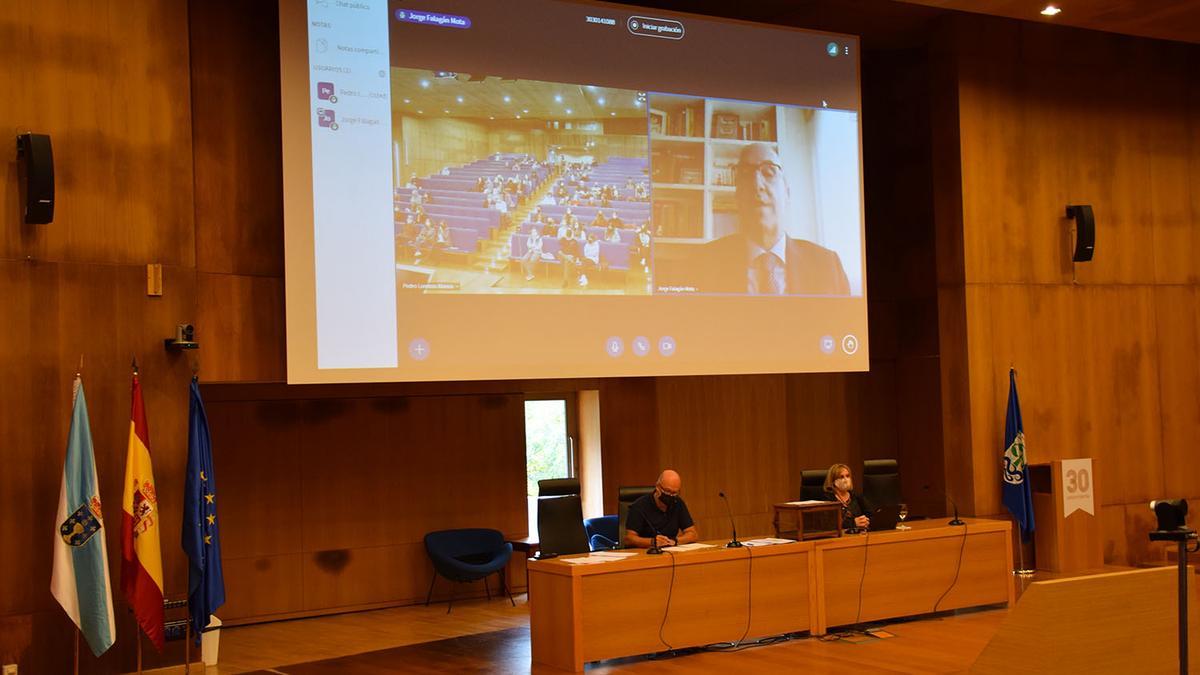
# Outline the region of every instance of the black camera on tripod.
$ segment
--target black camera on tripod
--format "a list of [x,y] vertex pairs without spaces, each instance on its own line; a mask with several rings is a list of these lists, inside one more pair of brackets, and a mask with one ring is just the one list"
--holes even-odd
[[1186,518],[1188,507],[1186,500],[1176,499],[1172,500],[1157,500],[1150,503],[1151,509],[1155,512],[1158,522],[1158,529],[1149,533],[1150,541],[1168,541],[1183,542],[1197,539],[1197,532],[1186,526]]

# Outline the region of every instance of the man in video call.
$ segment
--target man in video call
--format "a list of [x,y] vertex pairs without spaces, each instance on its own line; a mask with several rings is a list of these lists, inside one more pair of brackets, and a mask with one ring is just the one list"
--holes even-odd
[[629,506],[626,522],[625,543],[626,547],[649,548],[656,542],[659,547],[679,545],[694,542],[699,538],[694,522],[684,502],[680,497],[681,479],[678,473],[669,469],[663,471],[659,477],[653,492],[640,497]]
[[744,147],[734,168],[739,231],[703,245],[700,255],[703,263],[703,281],[697,284],[702,292],[767,294],[850,295],[847,276],[836,252],[808,241],[788,237],[786,224],[790,191],[778,154],[768,144],[753,144]]

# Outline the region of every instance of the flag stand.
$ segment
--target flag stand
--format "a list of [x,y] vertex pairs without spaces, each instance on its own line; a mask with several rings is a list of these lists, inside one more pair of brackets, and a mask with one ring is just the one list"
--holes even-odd
[[1020,577],[1033,577],[1034,570],[1025,566],[1025,545],[1021,543],[1026,539],[1022,534],[1020,526],[1016,530],[1016,553],[1021,561],[1013,572]]
[[190,626],[190,619],[185,625],[185,675],[190,675],[190,645],[191,641]]

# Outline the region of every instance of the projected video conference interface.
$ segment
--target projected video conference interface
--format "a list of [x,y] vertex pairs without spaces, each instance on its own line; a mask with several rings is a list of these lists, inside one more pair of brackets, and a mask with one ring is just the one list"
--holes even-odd
[[858,43],[855,38],[606,5],[541,0],[438,2],[303,0],[281,3],[289,370],[289,382],[401,381],[866,370],[868,364],[860,157]]

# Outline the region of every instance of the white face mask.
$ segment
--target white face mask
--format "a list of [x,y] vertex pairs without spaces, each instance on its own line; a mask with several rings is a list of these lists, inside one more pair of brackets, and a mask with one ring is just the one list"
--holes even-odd
[[850,478],[843,477],[835,480],[834,484],[837,489],[848,492],[852,489],[852,482]]

